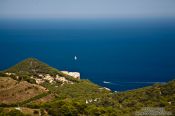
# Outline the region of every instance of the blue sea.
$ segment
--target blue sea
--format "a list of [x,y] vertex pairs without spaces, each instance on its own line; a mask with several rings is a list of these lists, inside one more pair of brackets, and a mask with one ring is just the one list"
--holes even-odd
[[[81,78],[90,80],[102,86],[107,87],[115,91],[121,91],[133,89],[151,85],[158,82],[163,83],[175,79],[175,20],[171,19],[71,19],[61,19],[57,20],[47,19],[26,19],[24,20],[20,19],[6,20],[1,18],[0,23],[0,70],[3,70],[29,57],[34,57],[60,70],[77,71],[81,73]],[[77,56],[77,60],[73,60],[75,56]]]

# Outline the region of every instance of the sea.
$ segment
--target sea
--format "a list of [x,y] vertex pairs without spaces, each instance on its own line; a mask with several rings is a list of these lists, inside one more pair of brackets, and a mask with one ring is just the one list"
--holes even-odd
[[109,88],[114,91],[124,91],[152,85],[156,83],[164,83],[169,81],[175,79],[175,19],[0,19],[0,70],[6,69],[27,58],[32,57],[36,58],[62,71],[67,70],[67,71],[80,72],[82,79],[87,79],[101,86]]

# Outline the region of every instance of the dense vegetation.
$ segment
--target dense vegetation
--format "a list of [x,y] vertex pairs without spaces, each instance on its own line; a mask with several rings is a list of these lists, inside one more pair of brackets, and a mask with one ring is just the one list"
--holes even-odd
[[[81,83],[83,87],[82,87],[78,89],[81,85],[78,84],[73,87],[71,85],[65,86],[64,85],[63,89],[60,88],[56,88],[59,90],[54,90],[56,96],[54,100],[50,102],[39,104],[38,105],[33,103],[27,104],[27,107],[34,108],[42,109],[46,110],[49,114],[54,116],[75,115],[73,116],[81,115],[100,116],[98,115],[121,116],[130,116],[135,115],[134,113],[144,107],[161,107],[165,108],[166,111],[170,111],[173,114],[175,114],[175,81],[172,81],[166,84],[156,84],[152,86],[134,90],[124,92],[120,92],[116,93],[107,91],[104,90],[100,92],[100,91],[88,85],[90,84],[86,81]],[[99,98],[96,100],[94,99]]]
[[57,69],[53,68],[46,64],[34,58],[29,58],[25,60],[6,70],[4,71],[6,72],[17,73],[15,74],[26,75],[24,74],[28,75],[43,74],[49,74],[56,75],[56,74],[60,72]]
[[[42,93],[29,99],[22,102],[15,104],[11,104],[14,106],[18,106],[25,107],[33,109],[38,109],[42,115],[61,116],[78,116],[76,115],[84,116],[88,115],[89,116],[97,116],[101,115],[106,116],[134,116],[136,111],[140,111],[144,107],[163,107],[166,111],[170,111],[174,116],[175,112],[175,81],[171,81],[166,84],[161,84],[157,83],[152,86],[142,88],[123,92],[113,92],[106,89],[95,84],[88,80],[81,80],[77,81],[74,81],[74,84],[66,84],[62,85],[58,83],[52,84],[46,82],[41,85],[49,90],[47,93]],[[44,73],[55,74],[59,72],[58,70],[50,67],[46,64],[42,63],[35,59],[28,59],[5,71],[12,72],[20,74],[24,74],[25,71],[29,75],[37,73]],[[0,115],[5,116],[13,113],[19,115],[19,116],[26,115],[19,111],[13,110],[6,112],[1,108],[0,111],[1,111]],[[36,102],[36,100],[44,99],[46,96],[45,100],[49,98],[49,101],[41,102]],[[5,76],[3,72],[0,72],[1,75]],[[4,104],[4,105],[7,109],[9,107]],[[49,95],[54,97],[48,97]],[[21,79],[17,81],[22,81]],[[38,113],[35,111],[36,115]],[[33,82],[28,81],[31,83]]]
[[0,110],[0,116],[28,116],[24,114],[20,111],[18,110],[12,110],[8,112],[5,112],[1,107]]

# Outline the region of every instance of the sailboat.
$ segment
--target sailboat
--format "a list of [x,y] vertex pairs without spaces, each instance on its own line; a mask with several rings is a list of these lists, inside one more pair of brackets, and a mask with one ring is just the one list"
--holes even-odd
[[76,57],[75,55],[74,60],[77,60],[77,56]]

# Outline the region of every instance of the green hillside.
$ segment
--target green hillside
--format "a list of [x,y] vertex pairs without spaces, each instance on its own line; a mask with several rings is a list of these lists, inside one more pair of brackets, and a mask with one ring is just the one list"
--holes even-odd
[[41,74],[39,73],[44,74],[42,73],[46,74],[50,74],[54,75],[58,73],[60,73],[60,71],[56,70],[58,69],[53,68],[46,64],[34,58],[27,58],[29,59],[25,59],[24,61],[18,63],[14,66],[13,66],[10,68],[4,71],[5,72],[9,72],[19,74],[28,74],[30,75]]
[[[57,69],[53,68],[46,64],[41,62],[37,59],[29,58],[6,70],[1,72],[0,83],[0,112],[1,110],[0,116],[3,116],[11,114],[16,113],[20,115],[36,115],[43,114],[41,115],[62,116],[124,116],[135,116],[137,112],[141,111],[144,112],[143,108],[153,108],[152,110],[156,110],[154,108],[161,109],[164,113],[168,113],[175,116],[175,80],[171,81],[165,84],[158,83],[151,86],[146,87],[134,90],[127,91],[121,92],[114,92],[110,91],[105,88],[98,85],[88,80],[77,80],[72,77],[63,74],[59,71]],[[69,79],[70,83],[59,83],[61,82],[50,83],[47,81],[41,84],[33,83],[36,79],[30,76],[38,78],[38,74],[49,74],[55,78],[55,75],[59,75],[64,76]],[[14,73],[19,76],[24,77],[24,75],[27,75],[29,80],[22,79],[17,79],[12,76],[7,77],[6,73]],[[25,110],[14,110],[18,106]],[[30,80],[34,79],[33,81]]]
[[[73,78],[70,76],[63,73],[57,69],[50,66],[42,62],[35,58],[30,58],[26,59],[9,68],[10,69],[7,69],[1,72],[0,73],[1,76],[5,76],[4,75],[12,77],[15,79],[17,78],[14,78],[18,76],[20,78],[17,80],[23,80],[27,81],[31,83],[35,83],[35,81],[29,77],[33,76],[35,78],[42,78],[38,76],[41,74],[44,75],[48,74],[54,77],[57,75],[62,76],[60,77],[65,77],[66,79],[74,82],[78,82],[78,80],[74,78]],[[11,75],[6,75],[6,73],[11,73]]]

